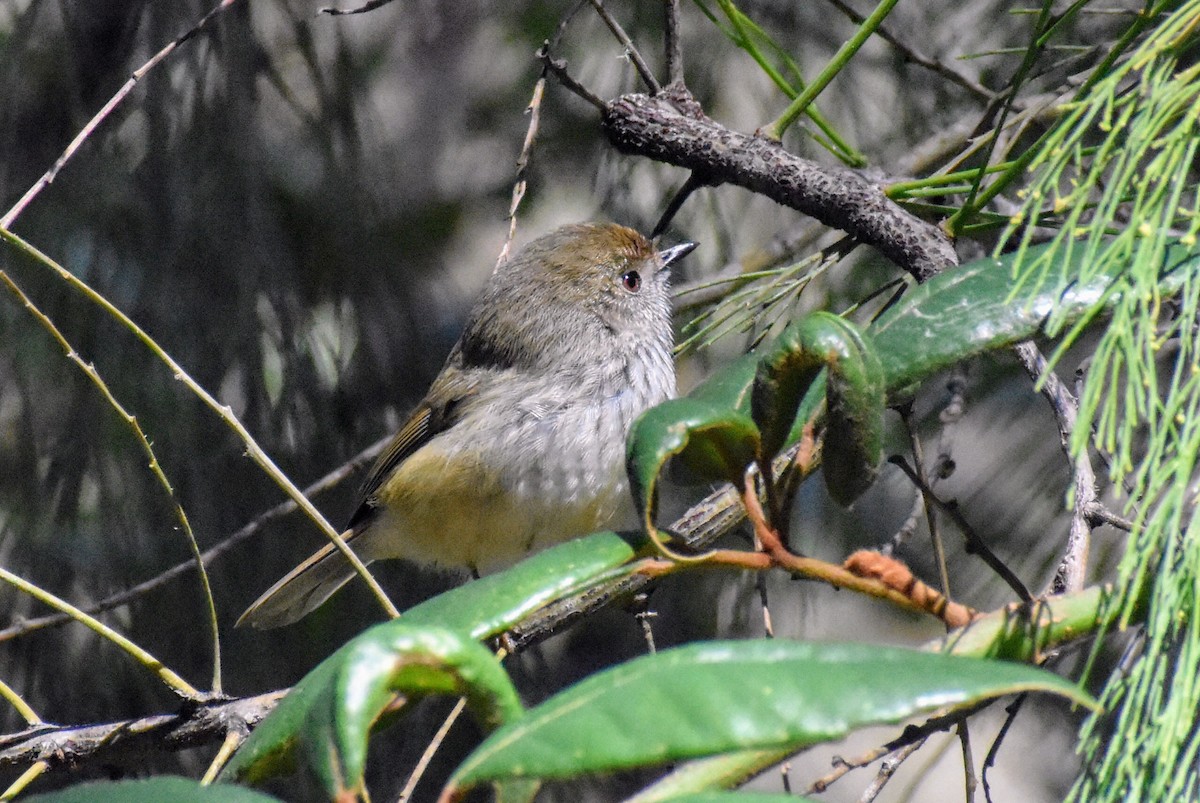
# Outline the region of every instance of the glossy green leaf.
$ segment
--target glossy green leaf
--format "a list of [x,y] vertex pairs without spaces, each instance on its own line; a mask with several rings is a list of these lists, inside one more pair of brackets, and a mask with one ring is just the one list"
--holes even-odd
[[657,480],[667,460],[678,457],[698,476],[708,479],[739,482],[746,468],[754,460],[759,444],[758,429],[749,417],[734,409],[722,408],[696,398],[681,398],[662,403],[643,414],[634,422],[627,444],[627,467],[635,504],[647,527],[653,526]]
[[259,727],[226,768],[226,777],[261,778],[291,770],[295,764],[295,748],[312,720],[328,709],[325,698],[342,663],[360,639],[386,639],[391,629],[430,626],[460,633],[479,641],[506,631],[545,606],[600,583],[620,577],[642,544],[637,541],[639,536],[600,532],[547,549],[501,572],[449,590],[405,612],[398,621],[384,623],[362,634],[309,673]]
[[173,776],[162,776],[136,780],[91,782],[77,785],[58,791],[28,796],[20,799],[29,803],[279,803],[279,799],[244,787],[222,784],[203,786],[196,780]]
[[[931,652],[1020,662],[1031,661],[1084,635],[1110,628],[1120,615],[1120,607],[1109,604],[1113,591],[1112,587],[1093,587],[1069,594],[1052,596],[1029,605],[1012,604],[983,616],[966,626],[925,644],[921,649]],[[777,749],[734,752],[684,763],[630,799],[628,803],[659,803],[687,792],[733,786],[786,759],[791,751]]]
[[[1086,284],[1043,288],[1034,292],[1013,286],[1012,269],[1014,254],[995,258],[985,258],[954,268],[907,292],[902,300],[882,316],[869,331],[886,374],[889,392],[898,392],[969,357],[1037,336],[1052,309],[1057,309],[1066,321],[1075,321],[1095,308],[1112,295],[1126,289],[1121,275],[1128,265],[1114,264]],[[1164,257],[1160,290],[1169,295],[1185,274],[1200,265],[1200,257],[1191,246],[1175,245],[1168,249]],[[1031,263],[1046,245],[1029,249],[1023,259]]]
[[[790,327],[782,339],[721,369],[690,394],[688,398],[740,414],[749,413],[756,383],[760,397],[755,419],[762,432],[763,453],[773,455],[796,442],[825,399],[825,374],[808,363],[805,342],[820,343],[836,327],[849,328],[843,339],[832,341],[841,363],[851,367],[850,380],[836,378],[828,394],[837,412],[827,420],[824,456],[826,480],[834,497],[848,503],[871,483],[882,440],[882,419],[877,412],[874,371],[881,370],[886,393],[893,402],[922,380],[967,358],[1038,336],[1051,309],[1063,309],[1064,320],[1072,321],[1093,313],[1125,288],[1120,277],[1125,265],[1113,265],[1108,273],[1082,284],[1032,291],[1012,286],[1012,255],[975,261],[948,271],[911,290],[860,337],[846,321],[826,313],[816,313]],[[1187,246],[1177,245],[1166,250],[1161,289],[1168,294],[1200,261],[1200,256]],[[652,488],[657,476],[653,457],[631,466],[630,478],[640,509],[653,500]],[[1031,248],[1025,258],[1033,259],[1044,246]],[[630,439],[630,455],[643,453]],[[846,362],[849,355],[860,362]]]
[[644,545],[637,535],[621,535],[611,532],[599,532],[561,544],[540,552],[503,571],[488,575],[445,592],[406,611],[401,620],[411,624],[430,624],[462,632],[480,640],[499,635],[523,621],[526,617],[552,603],[620,575],[622,569]]
[[519,717],[523,709],[509,678],[493,654],[468,635],[438,627],[414,625],[402,618],[374,626],[342,647],[307,675],[254,731],[220,775],[223,779],[260,779],[295,760],[295,747],[301,747],[303,759],[332,796],[361,788],[370,729],[397,695],[445,694],[465,697],[480,723],[489,729]]
[[564,778],[751,749],[781,748],[794,749],[842,737],[857,727],[899,721],[919,713],[1017,692],[1044,691],[1061,694],[1076,702],[1091,705],[1089,697],[1071,683],[1049,672],[1023,665],[856,644],[817,644],[775,640],[702,643],[646,656],[592,676],[557,695],[491,735],[457,770],[450,785],[462,788],[510,777]]
[[754,419],[762,432],[762,460],[771,459],[786,445],[797,422],[808,419],[798,417],[804,400],[808,398],[820,374],[825,372],[826,430],[824,461],[826,482],[834,499],[847,506],[873,483],[882,454],[884,403],[884,373],[874,351],[854,324],[831,313],[816,312],[791,325],[760,358],[753,389],[752,406]]
[[736,410],[749,416],[751,410],[751,397],[758,364],[758,356],[754,352],[744,355],[715,371],[688,394],[688,398],[695,399],[721,409]]
[[1014,661],[1031,661],[1087,634],[1101,632],[1117,624],[1121,607],[1111,604],[1116,592],[1111,586],[1092,586],[1073,593],[1049,596],[1028,604],[1012,603],[980,617],[967,626],[951,632],[924,645],[925,650]]

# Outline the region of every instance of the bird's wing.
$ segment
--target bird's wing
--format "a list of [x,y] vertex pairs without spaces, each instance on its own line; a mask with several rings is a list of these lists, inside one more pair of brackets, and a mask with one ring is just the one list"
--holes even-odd
[[465,372],[455,372],[451,375],[440,377],[424,400],[419,404],[374,463],[360,490],[358,504],[347,528],[356,533],[375,513],[374,495],[390,476],[406,459],[436,436],[453,426],[462,416],[462,403],[477,394],[478,379]]

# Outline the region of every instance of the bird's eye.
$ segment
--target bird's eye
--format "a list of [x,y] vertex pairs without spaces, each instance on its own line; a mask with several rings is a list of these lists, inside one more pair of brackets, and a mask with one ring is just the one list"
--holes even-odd
[[636,293],[641,289],[642,279],[639,272],[635,270],[625,272],[621,277],[622,286],[628,291],[632,293]]

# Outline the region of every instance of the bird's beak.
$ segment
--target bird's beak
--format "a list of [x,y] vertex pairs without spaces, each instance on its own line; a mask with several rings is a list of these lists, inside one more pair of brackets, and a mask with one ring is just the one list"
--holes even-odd
[[684,242],[658,252],[658,256],[663,267],[669,267],[693,251],[699,244],[695,242]]

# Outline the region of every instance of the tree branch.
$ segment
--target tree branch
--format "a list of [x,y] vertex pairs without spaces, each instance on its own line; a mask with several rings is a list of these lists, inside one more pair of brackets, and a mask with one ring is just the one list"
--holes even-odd
[[219,741],[232,732],[246,734],[263,719],[286,693],[286,689],[245,698],[187,706],[177,714],[162,714],[110,723],[72,727],[40,726],[0,738],[0,767],[20,766],[44,760],[51,767],[70,766],[102,757],[106,760],[150,749],[178,750]]
[[886,197],[881,188],[854,170],[822,166],[787,152],[778,142],[728,129],[707,117],[686,89],[671,85],[657,95],[629,94],[603,104],[602,127],[611,144],[620,151],[690,169],[712,184],[730,183],[751,190],[812,217],[874,247],[921,282],[958,262],[952,243],[941,229],[908,213]]

